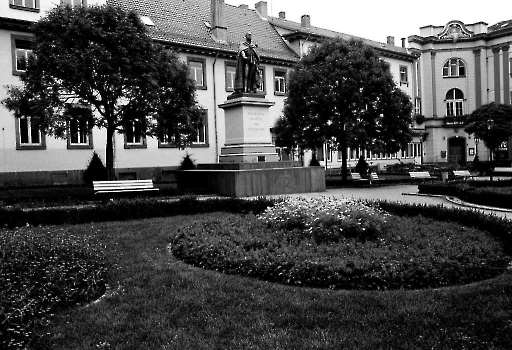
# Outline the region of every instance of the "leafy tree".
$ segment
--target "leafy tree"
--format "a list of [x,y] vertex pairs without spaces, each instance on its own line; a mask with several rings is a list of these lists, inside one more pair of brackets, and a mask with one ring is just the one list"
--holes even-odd
[[66,137],[66,126],[71,118],[86,119],[90,127],[105,128],[107,136],[106,149],[106,166],[109,180],[114,178],[113,139],[115,132],[125,133],[130,125],[136,124],[145,136],[155,136],[164,130],[173,134],[178,145],[183,146],[192,141],[201,113],[195,101],[195,86],[189,75],[187,66],[178,59],[177,55],[152,41],[138,15],[134,12],[126,12],[117,7],[81,7],[59,6],[50,12],[33,26],[35,37],[34,49],[25,74],[21,76],[22,86],[7,86],[8,96],[2,103],[18,117],[28,116],[41,125],[45,132],[56,137]]
[[284,120],[279,120],[275,127],[278,136],[277,142],[292,143],[306,149],[315,149],[328,141],[336,145],[342,154],[342,174],[344,182],[347,177],[347,147],[357,147],[378,152],[394,153],[411,141],[412,133],[410,129],[412,106],[408,96],[397,87],[389,70],[389,64],[381,59],[373,48],[358,40],[345,41],[337,38],[329,40],[318,46],[312,48],[309,54],[304,56],[290,75],[288,97],[285,102],[284,113]]
[[470,134],[474,134],[484,142],[485,146],[494,152],[498,149],[501,143],[508,140],[508,138],[512,136],[512,105],[498,104],[493,102],[481,106],[470,114],[466,122],[465,131]]

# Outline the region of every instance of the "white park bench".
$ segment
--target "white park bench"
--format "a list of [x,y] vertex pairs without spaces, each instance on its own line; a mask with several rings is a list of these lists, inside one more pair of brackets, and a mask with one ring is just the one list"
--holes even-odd
[[117,193],[130,192],[156,191],[159,189],[154,187],[152,180],[120,180],[116,181],[93,181],[93,185],[95,194]]

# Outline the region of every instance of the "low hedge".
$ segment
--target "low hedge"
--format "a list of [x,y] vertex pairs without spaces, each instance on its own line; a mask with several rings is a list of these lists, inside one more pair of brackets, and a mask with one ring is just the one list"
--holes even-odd
[[434,194],[452,196],[471,203],[502,208],[512,209],[512,181],[470,181],[466,182],[458,181],[457,182],[439,183],[422,184],[418,186],[419,193]]
[[262,212],[274,202],[270,199],[261,198],[253,200],[248,200],[233,198],[215,198],[203,199],[196,197],[184,197],[176,200],[160,200],[153,198],[120,199],[94,205],[24,209],[17,207],[0,207],[0,227],[18,227],[28,225],[36,226],[43,225],[77,224],[91,222],[118,221],[167,216],[196,214],[217,211],[224,211],[236,213]]
[[[193,265],[226,273],[258,278],[279,283],[312,287],[339,289],[416,289],[465,284],[493,277],[504,272],[510,261],[510,225],[497,219],[485,217],[484,222],[495,220],[494,224],[484,228],[464,224],[460,220],[452,221],[434,219],[438,215],[445,219],[454,213],[439,207],[431,210],[428,217],[423,216],[422,208],[404,206],[396,204],[388,206],[394,214],[383,212],[381,207],[354,201],[335,201],[331,200],[313,201],[290,200],[277,204],[258,217],[251,215],[244,216],[228,215],[222,218],[207,218],[177,229],[170,237],[170,248],[175,257]],[[499,239],[492,237],[491,228],[499,228]],[[502,246],[500,239],[509,243]]]

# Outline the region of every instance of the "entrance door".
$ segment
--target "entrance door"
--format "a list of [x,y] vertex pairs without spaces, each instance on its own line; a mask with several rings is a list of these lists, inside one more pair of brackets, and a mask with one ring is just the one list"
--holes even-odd
[[458,165],[466,165],[466,142],[465,138],[458,137],[448,139],[448,163]]

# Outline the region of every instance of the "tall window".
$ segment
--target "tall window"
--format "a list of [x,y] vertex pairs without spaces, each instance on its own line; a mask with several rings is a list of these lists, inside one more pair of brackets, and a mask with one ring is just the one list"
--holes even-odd
[[13,75],[19,75],[25,72],[27,68],[29,56],[32,54],[32,38],[30,37],[15,35],[11,35],[11,44],[13,63]]
[[45,141],[44,136],[42,132],[40,124],[35,121],[30,117],[23,117],[19,118],[16,118],[16,131],[17,137],[16,139],[17,149],[45,149]]
[[88,123],[86,119],[74,117],[69,120],[68,129],[68,149],[79,148],[92,148],[92,135],[91,130]]
[[196,81],[196,88],[201,89],[206,89],[206,85],[205,64],[205,60],[201,58],[188,58],[188,65],[190,73],[191,78]]
[[207,143],[207,114],[205,110],[200,120],[195,126],[195,132],[194,136],[193,145],[206,145]]
[[275,69],[274,72],[274,82],[275,94],[278,95],[285,94],[286,92],[286,70]]
[[400,66],[399,71],[400,69],[400,85],[404,85],[403,84],[408,86],[408,70],[406,66]]
[[126,123],[125,130],[125,148],[146,148],[146,142],[144,134],[142,131],[142,123],[138,121],[130,121]]
[[443,67],[443,77],[456,77],[465,76],[466,74],[466,68],[465,64],[461,59],[457,58],[452,58],[445,62],[445,63]]
[[260,66],[258,69],[259,69],[260,78],[261,78],[260,82],[260,86],[258,89],[258,91],[263,92],[267,91],[266,90],[265,71],[265,68]]
[[461,90],[456,88],[453,88],[447,92],[446,97],[446,116],[459,116],[464,114],[464,96]]
[[234,91],[234,85],[236,70],[236,63],[232,62],[226,62],[225,67],[225,87],[226,91]]
[[39,12],[39,1],[41,0],[9,0],[9,4],[11,8],[33,11]]

